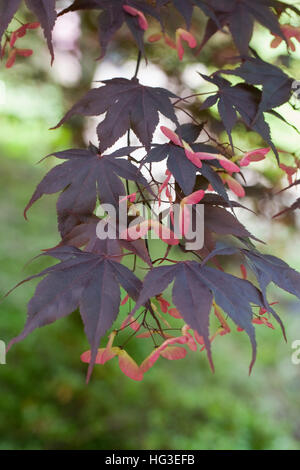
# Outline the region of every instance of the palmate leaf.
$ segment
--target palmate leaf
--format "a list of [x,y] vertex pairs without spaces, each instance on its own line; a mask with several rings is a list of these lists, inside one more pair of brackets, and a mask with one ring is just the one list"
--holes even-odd
[[105,54],[109,43],[115,34],[121,27],[125,23],[126,23],[132,34],[141,52],[144,54],[144,42],[143,40],[144,32],[139,25],[138,19],[130,15],[124,11],[123,6],[128,5],[137,9],[145,14],[149,14],[157,20],[160,21],[160,17],[156,9],[142,0],[75,0],[71,5],[60,13],[60,15],[64,14],[70,11],[86,10],[90,10],[94,9],[102,11],[99,17],[99,40],[101,48],[101,59]]
[[84,248],[85,251],[101,254],[105,254],[119,256],[118,262],[122,260],[123,254],[123,249],[127,250],[141,258],[145,263],[152,267],[152,263],[146,246],[145,240],[139,239],[130,241],[123,239],[113,239],[108,237],[105,239],[100,239],[97,235],[97,227],[99,223],[103,224],[107,228],[108,221],[105,219],[101,219],[93,215],[85,217],[80,217],[80,222],[72,228],[70,232],[65,235],[58,246],[68,245],[69,246],[73,246],[77,248]]
[[261,99],[258,110],[258,113],[270,110],[270,109],[275,108],[287,102],[291,98],[292,84],[294,79],[285,74],[281,69],[258,58],[249,58],[244,61],[242,65],[235,69],[230,71],[222,71],[221,73],[236,75],[244,79],[247,84],[254,85],[263,85]]
[[72,149],[53,154],[57,159],[67,160],[62,164],[58,165],[49,171],[37,187],[25,210],[25,218],[29,207],[45,194],[53,194],[62,191],[57,203],[57,208],[60,233],[64,236],[69,233],[72,228],[79,223],[80,217],[89,215],[94,211],[98,197],[101,203],[107,203],[118,206],[120,197],[126,193],[123,183],[120,178],[135,181],[147,187],[148,183],[137,167],[127,160],[121,157],[128,155],[136,147],[126,147],[108,155],[100,155],[98,149],[92,145],[87,149]]
[[191,21],[193,12],[193,0],[186,0],[183,2],[180,0],[173,0],[173,2],[172,2],[175,7],[181,14],[184,18],[186,22],[188,29],[191,25]]
[[[237,253],[241,253],[245,258],[247,263],[254,273],[259,284],[265,303],[268,304],[267,297],[267,288],[272,282],[282,289],[294,295],[300,299],[300,273],[295,270],[282,260],[277,257],[260,253],[257,249],[246,249],[240,246],[226,244],[218,242],[215,247],[202,263],[205,264],[211,259],[219,255],[230,255]],[[279,323],[285,336],[284,328],[281,320],[274,310],[269,306],[269,311]]]
[[296,296],[300,299],[300,273],[295,270],[282,260],[277,257],[260,253],[257,249],[246,249],[241,246],[227,244],[218,242],[215,248],[203,262],[205,265],[212,257],[219,255],[231,255],[235,253],[240,253],[245,256],[248,261],[249,265],[254,272],[260,285],[261,290],[265,294],[267,286],[272,282],[273,282],[279,287]]
[[256,132],[269,144],[279,161],[278,151],[272,141],[271,136],[270,128],[265,119],[260,107],[262,100],[262,92],[255,87],[246,83],[240,83],[234,86],[228,81],[218,75],[211,77],[201,74],[203,78],[213,84],[218,86],[220,91],[206,99],[200,109],[204,110],[218,103],[218,109],[220,116],[229,138],[230,142],[233,148],[232,134],[231,134],[234,127],[238,120],[239,115],[246,126]]
[[262,254],[256,251],[243,250],[243,252],[247,257],[252,268],[253,268],[263,292],[265,292],[268,285],[273,282],[279,287],[296,296],[300,299],[300,273],[291,268],[289,265],[282,260],[274,256]]
[[209,318],[213,297],[217,303],[237,325],[246,331],[251,341],[253,351],[250,371],[255,361],[256,355],[256,347],[255,332],[252,322],[252,304],[267,308],[262,293],[251,283],[213,268],[202,266],[193,260],[185,262],[179,262],[175,265],[165,266],[154,268],[145,277],[140,295],[132,314],[152,297],[162,292],[174,281],[172,296],[173,302],[185,321],[203,337],[209,359],[212,364],[209,336]]
[[[281,2],[265,0],[207,0],[205,2],[214,12],[221,26],[228,26],[230,33],[231,33],[236,46],[242,55],[248,55],[249,47],[249,43],[253,35],[254,22],[257,21],[273,33],[285,39],[280,27],[278,19],[272,8],[273,7],[284,5],[287,10],[290,6]],[[203,41],[200,48],[220,29],[211,18],[208,21]]]
[[54,54],[52,42],[52,31],[54,27],[56,21],[57,15],[55,7],[56,0],[25,0],[28,7],[31,11],[35,14],[43,29],[44,33],[53,62],[54,59]]
[[[57,15],[55,7],[56,0],[25,0],[27,7],[34,13],[41,25],[43,29],[45,37],[47,41],[48,47],[51,54],[52,62],[54,58],[54,54],[52,42],[52,31],[54,27],[56,21]],[[21,3],[21,0],[0,0],[0,42],[3,35],[9,24],[13,18],[19,7]]]
[[7,29],[10,23],[18,9],[21,3],[21,0],[9,0],[11,1],[4,0],[0,0],[0,42],[1,44],[1,40],[4,33]]
[[28,304],[28,316],[23,332],[9,343],[9,347],[25,338],[35,329],[52,323],[59,319],[68,315],[79,308],[86,335],[91,347],[91,360],[88,371],[87,380],[90,378],[95,361],[100,340],[115,321],[119,312],[120,302],[120,285],[126,290],[130,297],[137,300],[141,287],[141,281],[127,268],[110,258],[84,252],[73,247],[59,247],[45,254],[61,260],[61,262],[24,281],[26,282],[33,278],[45,277],[37,286],[34,296]]
[[238,220],[235,216],[225,209],[220,207],[212,207],[205,209],[204,213],[205,221],[205,228],[219,235],[232,235],[239,238],[251,238],[257,241],[260,241],[247,230]]
[[116,78],[111,80],[103,81],[105,85],[99,88],[90,90],[80,101],[76,103],[55,128],[59,127],[67,120],[76,114],[81,114],[85,116],[93,116],[100,115],[106,112],[105,118],[98,126],[97,131],[100,142],[100,150],[102,151],[110,147],[131,128],[144,146],[149,150],[152,140],[153,134],[159,122],[159,112],[176,124],[178,123],[170,98],[178,98],[174,94],[165,89],[161,88],[148,87],[141,85],[137,79],[128,80],[123,78]]
[[201,9],[205,15],[212,19],[221,29],[221,26],[217,17],[213,9],[205,0],[184,0],[186,1],[178,0],[172,0],[172,3],[168,0],[157,0],[156,2],[157,6],[163,6],[167,4],[173,3],[174,7],[179,11],[184,18],[186,22],[188,28],[190,27],[192,18],[193,10],[194,7],[197,7]]
[[[291,268],[287,263],[276,257],[269,255],[260,254],[257,250],[247,250],[245,249],[241,251],[245,255],[249,265],[255,274],[266,303],[267,303],[267,287],[272,282],[282,289],[296,296],[300,299],[300,273]],[[273,309],[269,309],[270,312],[281,326],[285,339],[285,330],[280,318]]]
[[[107,220],[98,218],[94,215],[90,215],[92,216],[80,217],[82,223],[79,223],[66,235],[62,239],[62,240],[55,248],[63,246],[70,246],[78,248],[84,248],[85,251],[97,254],[113,256],[115,261],[121,262],[123,255],[123,251],[118,239],[110,238],[108,237],[104,239],[97,237],[97,228],[100,224],[104,231],[107,227]],[[51,251],[51,249],[44,251]]]
[[228,208],[229,207],[234,208],[234,207],[238,208],[242,208],[251,212],[254,214],[256,213],[249,208],[236,201],[231,200],[229,201],[225,200],[224,198],[219,195],[212,193],[207,193],[201,201],[201,203],[206,205],[209,206],[219,206]]

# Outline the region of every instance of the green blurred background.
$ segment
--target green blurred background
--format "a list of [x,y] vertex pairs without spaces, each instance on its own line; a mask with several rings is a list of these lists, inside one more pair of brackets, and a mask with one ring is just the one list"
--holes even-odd
[[[287,327],[288,343],[284,342],[278,327],[273,331],[263,326],[257,327],[258,343],[258,358],[252,376],[248,377],[250,346],[245,334],[235,332],[216,340],[213,349],[216,373],[212,374],[203,353],[189,353],[184,361],[171,362],[162,358],[145,376],[143,382],[133,382],[119,371],[117,361],[96,367],[91,383],[85,386],[86,365],[81,363],[80,356],[88,347],[78,313],[36,332],[8,353],[6,365],[0,365],[0,449],[300,449],[300,367],[291,363],[292,342],[300,337],[299,301],[272,287],[269,298],[280,302],[278,309]],[[55,196],[41,199],[30,212],[28,222],[23,219],[22,212],[36,185],[53,163],[50,159],[39,165],[35,163],[48,153],[80,144],[84,141],[84,123],[78,119],[58,131],[48,131],[59,119],[67,108],[90,86],[97,64],[94,60],[98,55],[95,20],[91,14],[83,17],[84,34],[80,39],[82,49],[90,52],[81,58],[78,51],[67,45],[57,36],[57,62],[51,73],[49,59],[42,40],[33,33],[23,43],[34,47],[35,55],[30,59],[22,60],[11,70],[0,69],[0,80],[5,83],[6,99],[1,108],[0,144],[1,162],[0,185],[0,211],[1,215],[0,250],[1,262],[0,287],[3,294],[25,277],[48,265],[46,259],[38,259],[25,266],[29,259],[58,242],[55,219]],[[243,220],[254,233],[269,243],[268,252],[279,256],[300,270],[300,256],[297,218],[293,215],[275,222],[265,215],[271,207],[274,214],[279,203],[270,188],[270,181],[279,189],[288,183],[272,158],[268,163],[256,164],[259,177],[253,179],[251,196],[256,187],[261,199],[255,203],[245,200],[259,212],[258,220],[247,215]],[[25,321],[26,305],[34,290],[34,282],[19,288],[1,303],[0,339],[7,341],[20,332]],[[183,64],[188,76],[206,65],[208,71],[227,64],[226,59],[232,51],[230,42],[224,46],[224,36],[213,39],[199,60],[188,53]],[[270,35],[258,27],[256,39],[258,51],[265,52],[265,58],[290,66],[290,73],[296,73],[299,62],[299,47],[292,59],[286,59],[284,47],[274,51],[268,50]],[[111,50],[111,61],[105,67],[126,68],[123,52],[133,60],[135,49],[124,29]],[[175,77],[179,67],[176,55],[159,46],[149,51],[151,58],[171,77]],[[298,135],[280,125],[273,131],[278,144],[285,150],[297,151]],[[234,136],[241,148],[255,148],[264,144],[253,133],[245,135],[243,128],[239,126]],[[138,362],[148,353],[147,343],[137,341],[132,353]],[[295,124],[299,116],[288,110],[284,110]],[[184,85],[182,92],[186,92],[191,85]],[[78,18],[71,19],[75,25]]]

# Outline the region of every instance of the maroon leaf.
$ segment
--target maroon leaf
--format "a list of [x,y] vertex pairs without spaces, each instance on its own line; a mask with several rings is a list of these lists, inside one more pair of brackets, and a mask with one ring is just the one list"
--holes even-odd
[[294,295],[300,299],[300,273],[291,268],[289,265],[282,260],[274,256],[268,255],[264,255],[256,251],[252,251],[244,250],[244,253],[250,261],[253,269],[257,277],[263,292],[265,292],[267,286],[272,282],[273,282],[281,288]]
[[260,241],[254,236],[240,223],[236,217],[224,208],[216,207],[211,207],[206,209],[205,210],[205,227],[210,230],[220,235],[233,235],[237,237],[241,237],[250,238]]
[[201,107],[201,109],[206,109],[212,105],[212,98],[218,96],[218,108],[220,116],[230,140],[231,145],[233,146],[231,133],[238,119],[238,112],[245,125],[260,134],[263,139],[269,144],[277,158],[279,159],[278,152],[272,141],[269,126],[265,120],[263,113],[260,107],[262,100],[262,92],[253,86],[243,83],[233,86],[226,80],[217,75],[210,77],[202,75],[204,79],[218,86],[220,91],[215,95],[208,98]]
[[286,338],[284,326],[279,316],[270,305],[267,299],[267,287],[272,281],[281,288],[295,295],[300,299],[300,273],[299,273],[291,268],[283,261],[273,256],[268,255],[264,255],[255,250],[242,249],[241,247],[221,242],[217,242],[216,246],[203,261],[202,266],[218,255],[230,256],[237,253],[243,254],[246,258],[248,264],[256,276],[262,293],[265,309],[270,312],[279,324],[282,330],[284,337]]
[[71,5],[60,13],[60,15],[64,14],[70,11],[85,10],[97,9],[102,11],[99,17],[99,38],[101,49],[101,59],[105,54],[109,43],[113,36],[121,27],[125,23],[126,23],[132,34],[141,52],[144,53],[144,41],[143,43],[144,30],[139,26],[138,18],[126,13],[122,6],[127,5],[133,7],[145,14],[149,14],[157,20],[160,21],[160,17],[155,8],[140,0],[75,0],[72,5]]
[[[264,307],[265,305],[262,293],[251,283],[213,268],[202,267],[198,262],[179,262],[175,265],[155,268],[147,274],[138,300],[132,314],[152,297],[164,291],[173,280],[175,280],[172,293],[172,299],[185,321],[202,336],[204,336],[207,351],[210,359],[210,350],[208,344],[208,319],[210,312],[212,292],[216,302],[229,316],[235,323],[246,331],[251,341],[253,352],[250,371],[254,363],[256,355],[255,331],[252,323],[252,303]],[[200,288],[201,296],[197,295]]]
[[28,7],[37,17],[43,29],[44,33],[53,62],[54,58],[54,54],[52,42],[52,31],[54,27],[56,21],[57,15],[55,7],[56,0],[25,0]]
[[[214,11],[219,23],[222,27],[226,25],[229,29],[236,46],[242,55],[248,55],[250,41],[253,33],[254,21],[259,22],[273,33],[285,39],[280,27],[278,19],[271,7],[276,5],[280,6],[280,2],[268,0],[216,0],[211,0],[204,3]],[[207,25],[205,35],[201,47],[220,29],[210,17]],[[286,9],[293,8],[286,4],[283,4]]]
[[257,85],[262,85],[263,87],[260,105],[257,113],[266,111],[279,106],[285,103],[290,99],[292,88],[293,79],[287,76],[281,69],[258,58],[247,58],[241,66],[231,71],[224,71],[228,74],[232,74],[243,78],[248,84]]
[[201,201],[201,203],[209,206],[213,206],[230,207],[232,208],[235,207],[242,208],[249,211],[254,213],[255,215],[255,212],[240,203],[236,201],[230,200],[229,202],[219,195],[212,193],[207,193]]
[[[91,361],[89,365],[87,380],[90,379],[101,338],[112,325],[118,315],[120,304],[120,284],[132,298],[137,299],[142,284],[129,269],[107,257],[83,252],[75,248],[61,247],[46,253],[56,258],[61,259],[60,263],[45,270],[33,277],[45,277],[37,286],[35,293],[28,306],[28,317],[23,332],[9,343],[9,347],[25,338],[37,328],[44,326],[70,314],[79,307],[88,340],[91,346]],[[29,281],[32,277],[24,281]]]
[[100,115],[106,112],[105,119],[98,126],[97,130],[100,142],[100,149],[102,151],[110,147],[131,128],[135,133],[145,147],[149,150],[152,140],[153,134],[159,122],[159,112],[177,124],[177,119],[170,98],[176,98],[176,95],[163,88],[157,88],[142,86],[137,79],[129,80],[122,78],[117,78],[102,82],[106,85],[99,88],[90,90],[64,117],[55,128],[60,126],[74,115],[79,114],[90,116]]
[[4,33],[8,27],[15,14],[20,6],[21,0],[0,0],[0,42],[1,44],[1,40]]
[[118,206],[119,202],[119,196],[125,195],[125,189],[121,178],[138,182],[147,187],[148,183],[136,167],[130,162],[125,159],[119,157],[129,154],[136,147],[126,147],[115,152],[109,155],[99,155],[97,147],[91,146],[87,150],[79,149],[72,149],[60,152],[54,154],[57,158],[67,160],[66,162],[55,167],[48,172],[37,188],[25,209],[25,217],[28,210],[35,202],[45,194],[51,194],[62,191],[57,203],[60,230],[63,236],[69,233],[72,228],[79,223],[80,217],[87,216],[91,214],[95,208],[97,196],[102,203],[109,203]]
[[[206,286],[193,271],[191,262],[185,263],[180,262],[173,266],[164,266],[152,269],[147,275],[144,280],[143,289],[132,314],[141,306],[145,304],[148,300],[164,291],[171,282],[175,279],[172,294],[173,303],[179,311],[184,320],[203,337],[210,363],[213,368],[209,338],[209,316],[212,305],[212,297],[211,293]],[[196,292],[201,292],[202,301],[200,303]]]
[[181,14],[184,18],[186,22],[188,28],[190,28],[193,11],[193,0],[185,0],[183,3],[182,0],[173,0],[173,3],[175,7]]

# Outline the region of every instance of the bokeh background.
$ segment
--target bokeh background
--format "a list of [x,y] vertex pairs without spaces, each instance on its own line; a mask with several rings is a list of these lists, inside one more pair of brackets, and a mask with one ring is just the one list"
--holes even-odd
[[[213,376],[203,353],[189,353],[184,361],[171,362],[162,358],[145,376],[143,382],[133,382],[119,371],[117,361],[96,367],[91,384],[85,385],[86,366],[80,362],[80,356],[88,347],[78,312],[32,334],[8,354],[7,365],[0,365],[0,449],[300,449],[300,366],[293,365],[291,359],[293,341],[300,338],[300,304],[296,299],[274,287],[270,287],[270,300],[280,302],[277,309],[287,328],[288,343],[284,342],[279,328],[257,327],[258,345],[258,360],[249,379],[250,344],[245,334],[236,332],[216,340],[213,349],[216,372]],[[50,127],[56,124],[63,114],[91,85],[92,81],[120,76],[131,77],[137,51],[126,29],[121,29],[103,62],[94,60],[99,56],[95,14],[71,14],[59,20],[54,32],[56,59],[52,70],[44,42],[37,32],[32,32],[22,40],[24,47],[33,47],[34,55],[29,59],[20,58],[13,69],[6,70],[3,63],[0,67],[1,101],[0,151],[1,155],[0,190],[1,229],[0,234],[0,289],[3,294],[25,277],[47,266],[50,262],[44,258],[25,264],[43,249],[53,246],[58,242],[55,213],[56,196],[44,198],[30,211],[28,222],[23,219],[22,212],[37,183],[54,162],[51,158],[37,166],[40,159],[51,152],[85,144],[90,140],[95,141],[95,121],[76,118],[59,130],[49,131]],[[297,190],[291,190],[281,195],[275,194],[287,184],[286,176],[278,167],[274,157],[269,157],[268,161],[255,164],[245,174],[248,185],[244,204],[258,212],[257,218],[244,212],[239,215],[250,230],[269,244],[260,250],[279,256],[300,270],[299,220],[297,212],[273,221],[271,216],[297,199]],[[220,32],[197,58],[187,50],[183,63],[179,63],[175,52],[162,44],[148,45],[149,65],[143,64],[140,74],[142,83],[168,87],[184,96],[194,91],[204,92],[213,89],[203,82],[197,72],[211,73],[217,68],[234,66],[235,51],[228,37]],[[0,304],[0,338],[7,341],[20,332],[25,321],[26,305],[36,286],[34,281],[19,288]],[[275,50],[268,47],[273,36],[258,26],[252,44],[264,59],[271,60],[296,78],[299,67],[300,47],[289,57],[284,45]],[[299,137],[295,130],[268,118],[276,144],[282,151],[299,153]],[[233,136],[237,146],[244,150],[265,146],[258,136],[238,125]],[[299,126],[299,113],[287,105],[280,110],[295,127]],[[215,110],[210,115],[212,133],[226,140]],[[141,341],[131,351],[138,362],[148,354],[148,343]],[[200,41],[205,19],[199,15],[195,20],[193,32]],[[281,162],[292,164],[292,154],[284,153]],[[181,19],[174,14],[169,20],[174,28]],[[197,109],[200,100],[193,100],[190,107],[193,112]],[[21,19],[31,19],[25,11],[17,16]],[[152,23],[149,34],[158,31],[158,26]],[[238,274],[237,266],[232,263],[232,272]],[[122,315],[126,315],[128,307],[123,307]],[[297,19],[292,18],[293,25],[298,26]]]

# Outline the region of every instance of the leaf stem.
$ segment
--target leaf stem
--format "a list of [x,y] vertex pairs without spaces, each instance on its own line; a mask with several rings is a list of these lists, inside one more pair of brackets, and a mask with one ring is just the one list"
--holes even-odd
[[141,63],[142,55],[141,51],[139,51],[138,54],[136,66],[136,69],[133,77],[132,78],[132,79],[136,79],[137,78]]

